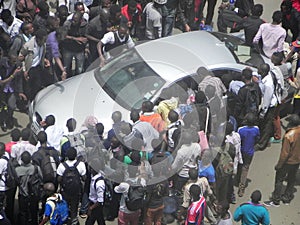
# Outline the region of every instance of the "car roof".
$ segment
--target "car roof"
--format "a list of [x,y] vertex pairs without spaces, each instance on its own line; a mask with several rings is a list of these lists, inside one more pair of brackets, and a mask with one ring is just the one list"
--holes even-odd
[[157,73],[166,80],[172,81],[176,80],[185,75],[193,73],[201,66],[208,68],[212,66],[217,67],[218,64],[235,64],[236,60],[226,46],[224,42],[222,42],[209,32],[203,31],[194,31],[192,32],[184,33],[144,43],[135,47],[137,51],[146,63]]

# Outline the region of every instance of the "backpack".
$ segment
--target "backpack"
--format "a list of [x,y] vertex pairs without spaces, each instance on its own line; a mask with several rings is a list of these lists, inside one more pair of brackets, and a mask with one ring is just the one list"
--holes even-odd
[[81,177],[77,168],[77,167],[80,162],[81,161],[77,161],[74,165],[70,167],[66,162],[62,163],[65,168],[65,170],[62,177],[62,183],[61,183],[63,191],[69,195],[71,196],[74,195],[78,195],[79,192],[80,194],[82,184],[81,183]]
[[127,196],[125,199],[125,203],[127,208],[131,211],[135,211],[141,209],[145,206],[146,201],[146,197],[145,192],[146,194],[145,188],[144,188],[140,186],[130,186],[128,192]]
[[245,114],[250,113],[250,112],[255,114],[257,115],[258,113],[260,101],[260,97],[256,86],[254,85],[250,85],[245,87],[247,90],[245,102]]
[[233,144],[229,143],[225,143],[225,146],[221,147],[219,151],[219,160],[217,165],[216,170],[222,177],[228,175],[232,175],[234,170],[234,166],[233,161],[232,154],[235,154],[235,148]]
[[[3,156],[1,157],[7,161],[7,167],[6,171],[2,174],[1,175],[1,179],[6,182],[5,183],[6,187],[10,188],[14,188],[18,186],[19,182],[19,179],[16,172],[15,168],[16,166],[14,165],[13,158],[9,158],[9,159],[5,156]],[[3,175],[5,178],[4,180],[2,177]]]
[[111,181],[106,179],[101,176],[102,177],[98,177],[95,181],[94,184],[94,188],[96,191],[96,185],[99,180],[104,180],[105,185],[104,198],[104,205],[106,206],[110,206],[113,200],[112,198],[113,192],[113,185]]
[[41,165],[40,165],[43,177],[44,184],[45,183],[50,182],[55,183],[56,178],[57,174],[57,166],[54,157],[52,156],[51,155],[50,149],[46,149],[46,150],[39,151],[42,156]]
[[85,144],[84,139],[81,135],[83,134],[78,133],[76,134],[68,135],[66,136],[69,141],[70,145],[70,147],[74,147],[77,151],[77,156],[78,160],[86,162],[87,160],[87,156]]
[[53,225],[61,225],[67,222],[69,214],[69,210],[67,202],[65,200],[61,200],[57,202],[56,202],[52,200],[47,200],[50,201],[51,201],[55,203],[55,207],[52,215],[50,219],[50,224]]
[[29,176],[28,183],[28,190],[30,195],[33,196],[40,197],[41,194],[43,189],[42,185],[43,183],[42,177],[40,175],[38,170],[38,166],[34,165],[34,172],[33,174]]

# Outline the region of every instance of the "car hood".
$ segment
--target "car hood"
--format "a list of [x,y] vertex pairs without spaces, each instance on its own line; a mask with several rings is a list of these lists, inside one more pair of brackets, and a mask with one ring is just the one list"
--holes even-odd
[[[121,111],[125,118],[126,114],[128,111],[124,109],[106,94],[95,79],[94,74],[94,70],[88,72],[71,78],[63,82],[59,82],[48,87],[39,92],[32,105],[33,118],[36,112],[44,119],[46,116],[51,114],[55,116],[57,125],[58,124],[64,125],[69,118],[76,118],[77,122],[77,130],[84,122],[85,118],[89,115],[95,115],[99,122],[103,123],[106,129],[110,129],[111,125],[111,113],[116,110]],[[60,99],[64,99],[64,101],[60,101]]]

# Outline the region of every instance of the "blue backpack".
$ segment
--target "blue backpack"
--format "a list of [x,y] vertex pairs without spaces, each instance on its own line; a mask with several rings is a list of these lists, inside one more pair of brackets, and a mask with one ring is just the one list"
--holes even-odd
[[61,225],[67,222],[69,214],[69,210],[67,202],[64,200],[60,200],[62,201],[55,202],[55,207],[54,211],[50,220],[50,224],[53,225]]

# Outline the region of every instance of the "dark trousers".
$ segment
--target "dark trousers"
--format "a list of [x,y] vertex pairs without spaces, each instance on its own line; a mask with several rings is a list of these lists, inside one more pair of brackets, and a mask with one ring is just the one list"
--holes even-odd
[[[273,201],[278,202],[283,198],[284,198],[284,200],[290,202],[293,198],[293,191],[296,179],[296,174],[300,164],[288,165],[290,164],[284,164],[283,167],[276,171],[275,180],[275,188],[272,195]],[[287,176],[287,185],[283,195],[281,194],[282,192],[283,186],[283,182],[286,178]]]
[[182,177],[178,175],[177,176],[175,182],[175,189],[180,192],[182,192],[182,190],[184,186],[187,182],[189,178]]
[[259,144],[261,147],[261,148],[265,149],[267,146],[271,137],[273,136],[274,132],[274,127],[273,123],[275,114],[276,107],[271,107],[273,108],[269,108],[267,113],[266,114],[264,120],[259,122],[263,126],[260,126],[261,133],[261,137],[259,143]]
[[238,164],[237,175],[236,174],[237,179],[236,181],[244,186],[246,186],[247,177],[251,162],[252,162],[253,156],[251,156],[246,154],[242,154],[243,164]]
[[205,23],[207,25],[211,25],[213,17],[214,11],[217,1],[218,0],[201,0],[199,12],[199,19],[202,19],[204,17],[203,14],[203,10],[206,3],[207,2],[208,2],[207,11],[207,13]]
[[104,206],[100,205],[99,206],[93,209],[90,216],[89,215],[86,221],[85,225],[94,225],[94,224],[97,220],[98,225],[105,225],[105,222],[103,212],[103,207]]
[[20,195],[18,196],[19,208],[19,220],[18,224],[21,225],[38,225],[38,198],[34,196],[26,197]]
[[78,224],[78,219],[77,217],[78,213],[78,209],[80,197],[80,194],[76,195],[70,196],[65,193],[63,193],[63,197],[68,204],[69,210],[69,216],[70,220],[68,221],[68,225],[71,225]]
[[5,191],[6,198],[6,204],[5,211],[7,218],[12,222],[10,223],[14,224],[15,220],[14,216],[15,196],[17,188],[15,187],[16,188],[11,188]]

